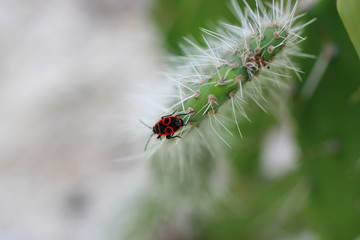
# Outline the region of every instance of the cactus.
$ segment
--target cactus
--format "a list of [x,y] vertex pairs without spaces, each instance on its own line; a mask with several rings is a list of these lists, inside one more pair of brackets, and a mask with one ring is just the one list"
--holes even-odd
[[[291,78],[289,71],[294,71],[300,78],[299,71],[291,61],[292,56],[307,57],[312,56],[301,53],[298,43],[306,39],[300,36],[302,29],[314,20],[298,25],[293,22],[303,15],[295,16],[297,1],[292,9],[290,5],[284,6],[283,1],[279,3],[274,2],[268,10],[260,1],[256,1],[256,11],[252,10],[245,0],[246,8],[243,12],[235,0],[232,3],[232,8],[241,25],[237,26],[222,22],[214,32],[203,28],[205,48],[187,39],[187,45],[182,48],[186,56],[173,58],[175,66],[172,71],[164,74],[175,86],[177,93],[177,101],[168,100],[165,104],[169,107],[163,112],[159,114],[157,121],[161,116],[170,114],[176,111],[189,114],[181,116],[185,124],[176,134],[183,138],[159,140],[155,139],[149,143],[147,153],[151,159],[152,177],[148,189],[141,198],[141,202],[136,208],[133,226],[129,228],[129,236],[140,239],[145,236],[139,237],[139,225],[144,228],[140,233],[147,235],[162,225],[165,229],[168,220],[178,216],[183,219],[191,218],[192,214],[211,211],[213,204],[224,195],[224,188],[227,184],[229,168],[224,160],[224,144],[231,148],[232,144],[226,138],[236,135],[229,129],[237,129],[239,135],[242,135],[239,124],[242,119],[248,119],[245,110],[251,100],[264,110],[262,102],[266,101],[265,92],[277,94],[279,87],[283,86],[285,80]],[[156,206],[156,212],[152,209],[149,205]],[[232,128],[228,128],[229,124],[233,124]],[[171,95],[168,90],[166,94]]]
[[188,120],[190,122],[199,124],[205,118],[208,113],[216,112],[220,106],[226,103],[230,98],[234,98],[238,91],[241,90],[240,87],[251,81],[253,77],[257,75],[261,69],[271,63],[276,54],[280,52],[284,45],[284,41],[287,37],[286,31],[282,31],[280,26],[275,25],[264,28],[263,33],[259,32],[248,40],[248,45],[239,46],[241,47],[234,46],[233,51],[227,52],[219,61],[214,73],[204,68],[204,72],[211,72],[205,80],[192,84],[191,88],[193,92],[193,97],[184,102],[184,108],[188,111],[194,111]]
[[[239,134],[242,136],[238,122],[240,115],[246,117],[245,106],[248,100],[252,100],[258,105],[265,110],[261,103],[264,99],[263,90],[270,91],[273,86],[277,87],[283,83],[283,79],[290,76],[286,74],[289,70],[294,71],[299,76],[299,71],[290,60],[292,56],[309,56],[301,53],[297,44],[306,38],[300,37],[302,29],[313,21],[312,20],[302,25],[294,25],[294,21],[302,16],[295,17],[297,1],[292,9],[290,5],[284,6],[283,2],[273,4],[270,10],[266,9],[260,1],[256,1],[257,8],[254,12],[244,0],[247,7],[243,13],[236,1],[232,1],[232,7],[236,16],[242,25],[238,26],[223,23],[214,31],[203,29],[203,40],[207,47],[203,48],[192,41],[186,39],[188,46],[183,46],[183,50],[188,56],[175,58],[175,70],[164,74],[171,82],[175,83],[178,94],[178,100],[171,103],[169,108],[159,116],[166,115],[175,111],[187,113],[183,118],[186,125],[178,134],[186,141],[194,133],[193,129],[200,126],[205,119],[209,119],[207,124],[214,134],[227,145],[231,147],[223,132],[233,135],[228,129],[225,122],[221,120],[219,111],[230,106],[232,111],[232,121],[236,124]],[[167,148],[175,142],[179,145],[184,144],[179,139],[159,143]],[[159,148],[153,141],[151,155]],[[205,138],[212,138],[206,134]],[[172,153],[178,151],[173,149]],[[204,138],[197,135],[197,138]]]

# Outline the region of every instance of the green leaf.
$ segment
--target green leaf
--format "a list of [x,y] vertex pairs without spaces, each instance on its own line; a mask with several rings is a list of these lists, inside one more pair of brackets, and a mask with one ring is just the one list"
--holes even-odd
[[337,8],[340,16],[343,22],[352,42],[356,50],[359,57],[360,57],[360,30],[359,26],[360,20],[360,13],[359,15],[360,7],[360,1],[358,0],[337,0]]

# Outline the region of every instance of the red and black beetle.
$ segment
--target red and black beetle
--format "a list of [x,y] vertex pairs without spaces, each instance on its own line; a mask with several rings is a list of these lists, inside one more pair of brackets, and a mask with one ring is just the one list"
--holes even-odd
[[[146,144],[145,149],[146,150],[148,144],[151,138],[154,134],[158,135],[157,139],[161,139],[161,136],[166,136],[166,139],[178,138],[182,138],[178,135],[174,136],[174,134],[178,131],[184,126],[184,122],[183,119],[182,119],[177,116],[189,115],[187,114],[193,113],[192,112],[181,114],[173,115],[177,112],[176,111],[169,115],[162,116],[160,120],[152,127],[153,133],[150,137]],[[146,125],[146,124],[142,122],[145,125],[151,129],[152,128]]]

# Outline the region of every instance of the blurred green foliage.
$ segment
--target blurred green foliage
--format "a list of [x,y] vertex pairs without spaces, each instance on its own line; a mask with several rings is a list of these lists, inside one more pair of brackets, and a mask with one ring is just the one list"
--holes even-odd
[[[360,84],[360,64],[359,59],[336,10],[336,0],[319,0],[309,9],[304,21],[316,17],[317,21],[306,28],[304,35],[309,38],[302,45],[304,52],[318,56],[330,44],[335,47],[335,56],[331,58],[319,84],[311,96],[305,97],[300,93],[316,61],[311,59],[296,59],[301,69],[306,73],[302,75],[304,81],[296,84],[289,106],[296,129],[297,141],[301,150],[301,158],[297,168],[284,176],[270,180],[261,175],[259,168],[259,158],[262,140],[265,135],[277,122],[274,117],[263,112],[256,106],[257,111],[249,111],[252,123],[242,122],[241,127],[243,131],[244,139],[238,139],[238,147],[229,154],[230,161],[236,175],[231,184],[231,202],[226,204],[220,202],[215,210],[215,214],[205,219],[195,217],[198,230],[198,239],[295,239],[294,235],[306,237],[301,239],[355,239],[360,236]],[[170,52],[181,55],[178,43],[182,41],[182,37],[190,35],[201,42],[201,33],[198,27],[206,27],[222,19],[236,23],[228,7],[229,1],[209,0],[157,0],[154,5],[153,16]],[[254,6],[254,2],[249,0],[250,5]]]
[[358,11],[360,8],[360,1],[356,0],[337,0],[337,5],[339,13],[343,21],[349,35],[357,51],[359,58],[360,56],[360,33],[359,28],[360,16]]

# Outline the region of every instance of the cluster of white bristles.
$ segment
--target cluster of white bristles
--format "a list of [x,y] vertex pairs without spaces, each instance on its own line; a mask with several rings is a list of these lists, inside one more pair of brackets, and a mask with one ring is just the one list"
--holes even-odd
[[[242,56],[243,67],[246,67],[251,79],[242,85],[240,80],[239,90],[230,95],[230,99],[218,107],[217,98],[209,100],[198,112],[189,114],[183,118],[185,126],[174,135],[181,135],[182,139],[160,140],[153,138],[150,142],[147,153],[159,159],[163,159],[168,163],[172,160],[176,161],[180,171],[187,171],[186,166],[201,155],[219,156],[223,148],[224,144],[231,148],[231,139],[237,134],[242,135],[238,123],[244,119],[250,120],[245,112],[249,110],[248,104],[252,101],[266,112],[266,108],[263,104],[269,105],[273,104],[267,100],[274,96],[292,79],[294,74],[299,78],[301,72],[292,62],[292,57],[313,57],[310,55],[302,53],[298,45],[306,38],[301,36],[303,28],[315,20],[312,20],[302,24],[296,23],[304,14],[296,15],[298,0],[292,5],[290,0],[268,3],[264,4],[259,0],[255,0],[256,8],[252,9],[245,0],[243,2],[245,9],[241,10],[239,4],[233,0],[231,7],[240,25],[233,25],[226,23],[219,23],[215,30],[202,29],[203,33],[203,42],[206,47],[202,47],[193,41],[186,39],[186,44],[181,46],[185,56],[171,58],[172,66],[172,71],[163,74],[168,78],[170,85],[166,94],[172,96],[168,101],[163,103],[166,107],[162,107],[163,112],[159,112],[158,119],[153,119],[153,124],[160,120],[161,116],[170,114],[176,110],[180,113],[188,113],[192,110],[186,107],[186,103],[189,99],[199,97],[199,87],[208,84],[225,84],[237,81],[234,79],[226,79],[226,75],[216,82],[206,82],[217,74],[219,67],[232,63],[223,57],[230,52],[235,53],[240,48],[246,48],[248,39],[255,36],[261,37],[266,27],[281,26],[278,37],[283,38],[280,44],[267,46],[268,53],[279,47],[283,49],[270,61],[263,61],[261,67],[249,57],[248,52],[244,52]],[[189,121],[195,114],[201,114],[207,117],[197,123]],[[233,132],[228,128],[232,124],[236,125],[237,132]],[[251,75],[251,69],[259,70],[258,74]],[[282,31],[286,33],[286,37],[281,36]],[[217,106],[215,111],[211,111],[213,106]]]

